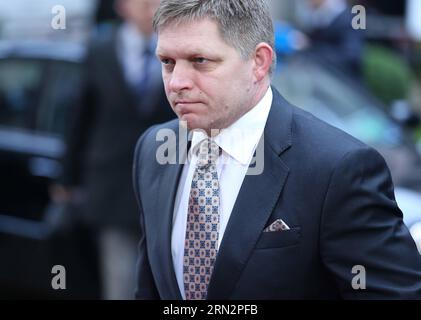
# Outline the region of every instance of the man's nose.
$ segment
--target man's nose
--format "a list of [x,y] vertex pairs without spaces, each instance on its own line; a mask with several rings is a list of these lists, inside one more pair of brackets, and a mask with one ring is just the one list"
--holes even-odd
[[170,91],[177,92],[184,90],[191,89],[193,85],[192,77],[191,72],[188,67],[181,64],[176,64],[171,74],[169,81],[169,87]]

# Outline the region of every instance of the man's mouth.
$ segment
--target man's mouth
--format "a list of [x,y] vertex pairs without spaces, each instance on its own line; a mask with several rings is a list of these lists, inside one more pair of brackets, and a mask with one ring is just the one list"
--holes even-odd
[[178,112],[182,115],[184,115],[190,113],[194,111],[194,107],[193,106],[201,102],[196,101],[181,101],[181,100],[175,102],[175,107]]
[[200,103],[197,101],[188,101],[182,100],[178,100],[176,101],[175,102],[176,107],[178,105],[188,105]]

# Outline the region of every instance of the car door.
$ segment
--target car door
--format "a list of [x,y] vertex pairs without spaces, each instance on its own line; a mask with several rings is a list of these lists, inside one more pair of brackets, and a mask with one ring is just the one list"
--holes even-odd
[[0,213],[5,214],[30,218],[35,218],[37,211],[41,209],[41,204],[45,198],[45,190],[39,186],[44,182],[38,177],[33,175],[31,165],[32,157],[44,153],[40,150],[44,144],[42,138],[38,141],[35,132],[34,121],[39,99],[42,94],[42,84],[45,80],[45,69],[46,63],[42,61],[10,58],[0,59],[0,191]]
[[63,135],[66,129],[68,115],[71,111],[73,98],[79,86],[80,80],[80,67],[75,63],[57,60],[22,58],[7,58],[0,60],[0,195],[0,213],[25,218],[38,220],[42,219],[44,209],[49,200],[48,195],[48,186],[60,173],[60,159],[65,149],[63,141]]
[[[63,140],[80,87],[81,77],[81,68],[79,63],[58,59],[39,59],[27,57],[10,57],[0,59],[0,257],[0,298],[27,298],[31,299],[48,298],[68,299],[73,298],[99,298],[99,279],[94,234],[78,225],[66,230],[56,229],[45,218],[49,202],[48,187],[59,175],[61,170],[60,159],[64,153],[65,147]],[[65,290],[53,290],[52,285],[52,269],[55,265],[65,267],[68,284]]]

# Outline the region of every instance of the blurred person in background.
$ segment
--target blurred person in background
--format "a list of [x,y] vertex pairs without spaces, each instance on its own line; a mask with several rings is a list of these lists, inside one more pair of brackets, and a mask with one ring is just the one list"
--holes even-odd
[[107,37],[102,36],[94,41],[88,51],[84,68],[85,78],[72,127],[67,138],[68,151],[64,161],[64,170],[60,184],[52,187],[52,198],[59,203],[67,203],[75,200],[77,194],[83,194],[80,220],[97,234],[104,299],[131,299],[134,293],[136,253],[139,235],[137,206],[132,187],[131,171],[135,143],[140,134],[151,125],[168,120],[173,115],[168,106],[162,85],[160,65],[154,54],[156,39],[152,27],[153,15],[159,4],[159,0],[115,0],[115,9],[124,22]]
[[303,5],[299,7],[298,15],[309,38],[310,45],[312,51],[325,58],[331,63],[340,68],[351,76],[360,77],[361,69],[361,63],[364,45],[363,30],[356,30],[352,28],[352,22],[353,16],[352,11],[346,0],[306,0]]

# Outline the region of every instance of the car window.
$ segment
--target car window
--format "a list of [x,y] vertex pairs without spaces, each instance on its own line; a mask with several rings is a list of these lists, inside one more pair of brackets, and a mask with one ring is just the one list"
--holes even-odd
[[46,132],[58,135],[63,135],[66,131],[66,126],[69,122],[71,111],[76,102],[76,98],[80,89],[81,73],[80,65],[74,63],[59,61],[50,61],[47,68],[48,72],[48,86],[44,86],[43,94],[40,100],[36,115],[35,130],[41,132]]
[[7,59],[5,60],[0,60],[0,125],[28,129],[32,128],[33,124],[32,120],[39,96],[42,84],[42,79],[44,72],[44,64],[40,61],[24,61],[17,59]]
[[39,60],[27,58],[7,59],[0,60],[0,126],[8,128],[29,130],[38,133],[45,133],[59,136],[65,134],[67,120],[79,89],[81,80],[80,69],[77,63],[55,60]]
[[368,144],[378,146],[398,146],[404,139],[403,134],[399,126],[389,119],[382,110],[382,106],[362,93],[351,83],[316,61],[301,58],[285,61],[279,72],[274,76],[273,83],[285,98],[294,104],[312,113],[323,120],[343,130]]

